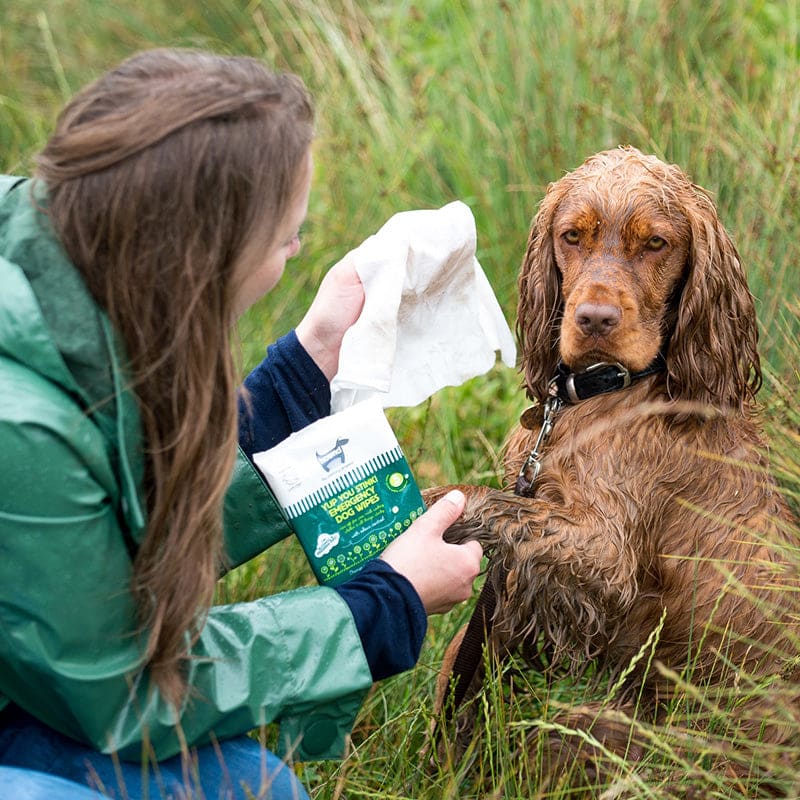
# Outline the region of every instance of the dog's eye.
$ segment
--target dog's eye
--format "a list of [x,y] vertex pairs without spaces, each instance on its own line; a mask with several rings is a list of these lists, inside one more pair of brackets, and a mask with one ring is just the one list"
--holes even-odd
[[667,244],[666,240],[659,236],[653,236],[648,240],[646,244],[646,248],[652,251],[658,251],[664,248]]
[[578,231],[574,229],[570,229],[565,232],[562,236],[565,242],[571,245],[575,245],[579,242],[580,236]]

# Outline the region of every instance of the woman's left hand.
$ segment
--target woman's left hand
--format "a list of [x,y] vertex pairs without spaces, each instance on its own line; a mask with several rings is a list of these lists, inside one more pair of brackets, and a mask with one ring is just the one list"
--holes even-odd
[[364,302],[364,289],[351,258],[348,254],[327,272],[309,309],[296,328],[296,334],[300,342],[330,382],[338,370],[339,352],[344,334],[360,316]]
[[476,541],[469,541],[463,544],[452,544],[444,541],[443,534],[461,515],[465,504],[465,495],[459,490],[452,490],[413,522],[411,526],[388,545],[380,557],[401,574],[408,579],[417,592],[428,614],[445,613],[457,603],[464,601],[471,596],[474,582],[480,571],[482,554],[482,546]]

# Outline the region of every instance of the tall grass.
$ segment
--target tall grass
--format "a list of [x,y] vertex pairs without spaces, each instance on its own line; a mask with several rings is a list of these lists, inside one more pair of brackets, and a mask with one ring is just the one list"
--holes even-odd
[[[743,258],[758,305],[767,378],[763,393],[777,474],[796,508],[800,497],[800,415],[798,411],[800,210],[800,13],[795,3],[741,0],[591,0],[418,0],[387,3],[374,0],[148,0],[128,5],[95,0],[7,0],[0,12],[0,170],[25,172],[66,96],[114,62],[142,47],[167,44],[201,46],[260,57],[303,76],[317,100],[316,181],[302,253],[276,290],[248,314],[241,326],[246,366],[260,359],[264,345],[299,319],[325,269],[400,210],[465,200],[477,218],[478,254],[510,322],[514,317],[516,275],[531,218],[547,184],[597,150],[629,143],[681,165],[695,181],[712,191]],[[433,621],[419,667],[374,689],[359,720],[351,756],[341,764],[304,765],[304,776],[316,798],[535,797],[533,768],[521,754],[533,727],[553,726],[551,711],[563,702],[584,700],[570,686],[549,687],[525,673],[526,690],[498,704],[502,681],[490,682],[483,713],[489,717],[482,745],[465,763],[425,770],[416,755],[429,722],[432,681],[444,647],[470,609],[466,606]],[[420,408],[394,411],[391,418],[422,485],[467,480],[500,485],[499,447],[525,403],[514,371],[498,367],[486,376],[441,392]],[[696,740],[698,757],[689,759],[673,739],[694,740],[691,719],[677,704],[672,732],[648,729],[651,744],[643,769],[621,765],[617,796],[663,797],[672,793],[668,775],[692,773],[705,796],[744,798],[760,791],[715,772],[707,755],[734,733]],[[259,558],[229,578],[219,592],[229,600],[312,580],[298,548],[288,541],[283,558]],[[798,763],[800,753],[759,752],[754,744],[751,757],[771,766],[786,797],[797,788],[787,764]],[[568,796],[567,790],[554,784],[546,796]]]

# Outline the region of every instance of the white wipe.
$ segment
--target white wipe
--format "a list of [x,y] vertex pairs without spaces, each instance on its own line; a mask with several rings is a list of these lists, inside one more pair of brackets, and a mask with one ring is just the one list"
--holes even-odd
[[457,200],[437,210],[413,210],[396,214],[375,234],[350,253],[365,288],[365,305],[359,320],[346,332],[340,352],[339,369],[331,384],[333,413],[372,396],[378,396],[383,407],[415,406],[445,386],[457,386],[478,375],[484,374],[496,363],[498,351],[505,365],[514,367],[516,352],[513,335],[476,256],[476,230],[472,211],[463,203]]

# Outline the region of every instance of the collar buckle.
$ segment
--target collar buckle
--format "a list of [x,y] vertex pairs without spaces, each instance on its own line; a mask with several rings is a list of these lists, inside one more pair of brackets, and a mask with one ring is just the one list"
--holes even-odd
[[631,386],[632,378],[630,370],[618,362],[598,362],[588,367],[580,373],[571,373],[566,377],[565,384],[565,390],[568,398],[571,403],[577,403],[584,399],[579,396],[575,383],[576,376],[585,376],[590,377],[593,373],[597,373],[604,370],[616,370],[616,379],[621,380],[622,384],[614,389],[623,389]]

